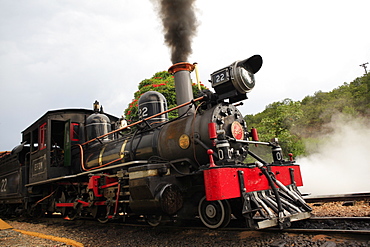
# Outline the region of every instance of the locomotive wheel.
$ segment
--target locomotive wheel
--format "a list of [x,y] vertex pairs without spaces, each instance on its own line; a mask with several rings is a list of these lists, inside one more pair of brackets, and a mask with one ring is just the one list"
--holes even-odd
[[109,219],[106,214],[105,212],[105,214],[101,214],[101,215],[97,217],[97,219],[99,222],[100,223],[104,224],[108,222],[109,220]]
[[[72,221],[80,217],[82,208],[82,205],[79,203],[73,207],[67,208],[66,209],[66,217],[68,217],[68,219]],[[77,198],[71,197],[67,199],[68,204],[69,203],[75,203],[76,199]]]
[[70,208],[71,209],[67,209],[67,211],[66,215],[68,218],[68,220],[72,221],[78,218],[79,214],[79,210],[78,209]]
[[37,205],[33,207],[29,207],[28,210],[28,214],[30,217],[37,218],[41,218],[43,215],[43,211],[41,205]]
[[43,212],[42,207],[40,204],[34,205],[33,206],[30,202],[26,202],[25,204],[25,208],[27,213],[27,216],[34,218],[41,218]]
[[[62,190],[61,195],[58,199],[57,202],[60,203],[64,203],[66,202],[66,198],[64,190],[63,192]],[[62,215],[62,216],[66,216],[66,207],[62,207],[57,209]]]
[[102,217],[98,217],[97,219],[99,222],[100,223],[104,224],[108,222],[110,220],[105,216],[103,217],[102,215]]
[[231,217],[231,209],[229,203],[226,201],[219,201],[221,200],[213,201],[207,201],[205,196],[199,201],[198,212],[201,220],[203,224],[209,228],[214,229],[227,226],[229,224]]
[[112,207],[109,205],[105,206],[98,206],[97,209],[96,219],[101,223],[104,224],[108,222],[109,220],[107,212],[110,212],[108,213],[113,214],[113,207]]
[[162,216],[160,215],[148,215],[145,217],[146,221],[150,226],[155,227],[161,224],[162,218]]

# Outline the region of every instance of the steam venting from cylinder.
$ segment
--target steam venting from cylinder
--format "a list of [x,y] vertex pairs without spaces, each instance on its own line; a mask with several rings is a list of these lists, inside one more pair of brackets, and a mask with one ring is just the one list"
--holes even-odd
[[163,25],[163,29],[165,41],[166,45],[170,48],[171,52],[171,60],[173,64],[187,61],[188,57],[192,52],[191,43],[192,43],[192,39],[196,34],[198,23],[196,19],[194,8],[194,4],[195,0],[153,0],[153,2],[157,8]]

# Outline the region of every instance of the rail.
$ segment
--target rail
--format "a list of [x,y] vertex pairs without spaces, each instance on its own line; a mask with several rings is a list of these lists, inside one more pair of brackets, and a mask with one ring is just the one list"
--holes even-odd
[[312,196],[308,195],[304,195],[303,198],[307,203],[324,202],[344,201],[352,200],[354,201],[358,201],[368,199],[370,200],[370,192],[363,192],[361,193],[356,193],[342,194],[326,195]]

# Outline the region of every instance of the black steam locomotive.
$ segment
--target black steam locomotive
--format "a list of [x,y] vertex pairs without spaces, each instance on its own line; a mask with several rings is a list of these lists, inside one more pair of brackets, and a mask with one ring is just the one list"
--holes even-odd
[[[209,229],[227,226],[231,218],[240,221],[246,228],[259,229],[273,226],[288,227],[290,222],[310,217],[310,207],[305,203],[296,187],[303,185],[299,167],[292,159],[284,160],[277,139],[267,142],[259,142],[255,129],[247,130],[246,122],[234,103],[247,99],[246,93],[255,86],[254,76],[262,65],[262,59],[258,54],[245,60],[236,62],[211,74],[211,83],[216,93],[206,90],[197,99],[193,98],[189,73],[194,70],[194,65],[187,63],[174,64],[168,71],[174,75],[177,107],[167,111],[166,99],[160,93],[151,91],[142,95],[139,101],[140,121],[127,125],[125,121],[104,113],[98,103],[94,103],[94,110],[78,109],[51,110],[22,132],[22,143],[11,151],[0,153],[0,209],[2,214],[26,213],[32,216],[58,213],[69,219],[80,217],[93,217],[102,223],[115,219],[145,219],[152,226],[173,220],[200,219]],[[248,149],[251,144],[271,146],[273,162],[269,164]],[[179,115],[176,119],[168,120],[167,113],[172,110],[178,110]],[[255,159],[255,163],[244,163],[248,154]]]

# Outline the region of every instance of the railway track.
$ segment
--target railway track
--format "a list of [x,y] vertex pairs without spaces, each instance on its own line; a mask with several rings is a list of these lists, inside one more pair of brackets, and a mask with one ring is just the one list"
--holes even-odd
[[[307,232],[320,230],[325,231],[341,231],[350,233],[351,231],[355,233],[357,232],[361,234],[361,231],[369,233],[370,237],[370,217],[312,217],[312,218],[292,223],[291,227],[286,229],[281,230],[277,228],[269,228],[261,231],[277,230],[282,231],[297,231],[301,230]],[[92,225],[90,226],[98,225],[102,227],[106,226],[108,228],[114,226],[130,226],[135,227],[154,228],[146,223],[144,219],[133,222],[110,222],[105,224],[101,224],[91,219],[80,219],[73,221],[67,221],[59,216],[54,218],[27,219],[25,218],[19,220],[13,219],[19,222],[24,222],[36,224],[59,225],[67,226],[70,225]],[[204,230],[209,229],[201,224],[200,220],[194,220],[183,222],[184,223],[170,221],[166,222],[162,225],[156,226],[159,228],[169,228],[192,229],[202,229]],[[238,225],[232,220],[229,227],[217,229],[217,231],[221,230],[230,231],[246,231],[247,229]]]
[[[47,227],[47,229],[54,229],[54,236],[64,236],[67,232],[71,233],[70,238],[84,243],[90,246],[103,246],[95,242],[104,243],[110,241],[115,244],[108,244],[104,246],[118,246],[115,243],[125,243],[128,234],[131,237],[127,244],[138,243],[142,243],[154,237],[161,242],[176,243],[185,244],[192,244],[209,246],[210,243],[219,243],[212,246],[223,246],[231,243],[240,246],[260,246],[262,245],[249,245],[251,242],[256,243],[266,243],[262,246],[324,246],[325,242],[340,241],[340,245],[327,245],[330,246],[369,246],[365,244],[370,244],[370,217],[315,217],[305,221],[301,224],[292,224],[291,228],[282,230],[275,228],[266,229],[259,231],[251,231],[236,225],[232,221],[230,227],[221,229],[211,230],[203,226],[199,220],[190,221],[183,225],[178,222],[156,227],[149,226],[143,219],[136,223],[111,222],[104,224],[100,224],[94,220],[90,219],[80,219],[73,221],[67,221],[60,217],[58,218],[24,219],[17,222],[24,222],[28,225],[36,225],[30,229]],[[273,245],[281,242],[278,241],[283,241],[287,245]],[[189,239],[194,239],[194,243]]]
[[291,228],[284,229],[285,232],[306,233],[335,233],[339,234],[362,235],[367,235],[370,239],[370,217],[313,217],[300,223],[296,222],[293,223]]
[[365,192],[363,193],[355,193],[345,194],[325,195],[315,196],[307,195],[303,195],[304,200],[308,203],[326,202],[343,201],[343,202],[351,200],[352,201],[369,200],[370,202],[370,192]]
[[[350,200],[353,201],[369,201],[369,207],[370,205],[370,192],[368,193],[359,193],[345,194],[329,195],[313,196],[307,195],[303,195],[303,197],[307,203],[316,203],[335,202],[333,201],[340,202],[346,202]],[[349,221],[358,221],[362,220],[367,221],[370,217],[315,217],[315,216],[302,222],[314,222],[327,220],[331,222],[334,221],[346,220]],[[52,219],[65,221],[60,217],[56,216],[56,217],[47,218],[29,219],[31,221],[35,220],[36,221],[40,221],[38,220],[44,221],[41,219]],[[87,220],[97,223],[97,222],[91,219],[87,218]],[[24,220],[27,218],[21,218]],[[143,218],[141,221],[144,222]],[[82,219],[86,220],[86,218]],[[296,223],[298,222],[293,222]]]
[[[96,245],[96,240],[100,243],[110,242],[114,244],[104,246],[114,246],[118,242],[122,244],[126,241],[122,239],[121,235],[125,236],[130,235],[130,240],[127,240],[128,244],[137,243],[138,245],[147,239],[160,236],[161,240],[169,243],[194,244],[190,239],[194,240],[197,244],[201,245],[213,243],[217,240],[218,246],[231,243],[241,246],[250,246],[250,243],[261,243],[261,240],[267,246],[325,246],[322,244],[338,241],[336,245],[327,245],[330,246],[370,246],[370,217],[315,217],[299,222],[293,222],[291,227],[283,230],[273,228],[257,231],[250,231],[238,225],[232,220],[228,228],[214,230],[210,230],[202,225],[199,219],[183,222],[169,222],[163,226],[155,227],[150,227],[142,217],[139,221],[129,222],[109,222],[106,224],[100,224],[96,220],[83,218],[72,221],[65,220],[61,216],[57,217],[34,219],[21,218],[16,221],[25,223],[25,225],[34,225],[36,229],[46,227],[56,233],[52,235],[59,236],[71,232],[70,238],[80,241],[89,246],[102,246],[104,245]],[[332,203],[335,197],[335,201],[364,201],[367,208],[368,195],[366,193],[356,199],[356,195],[344,196],[344,199],[339,200],[340,196],[330,196],[329,201],[322,197],[317,197],[310,202],[328,202]],[[350,207],[344,207],[342,209],[350,211]],[[278,245],[282,241],[287,245]],[[364,203],[356,202],[356,205]],[[95,236],[99,236],[98,241]],[[33,226],[29,229],[34,229]]]

